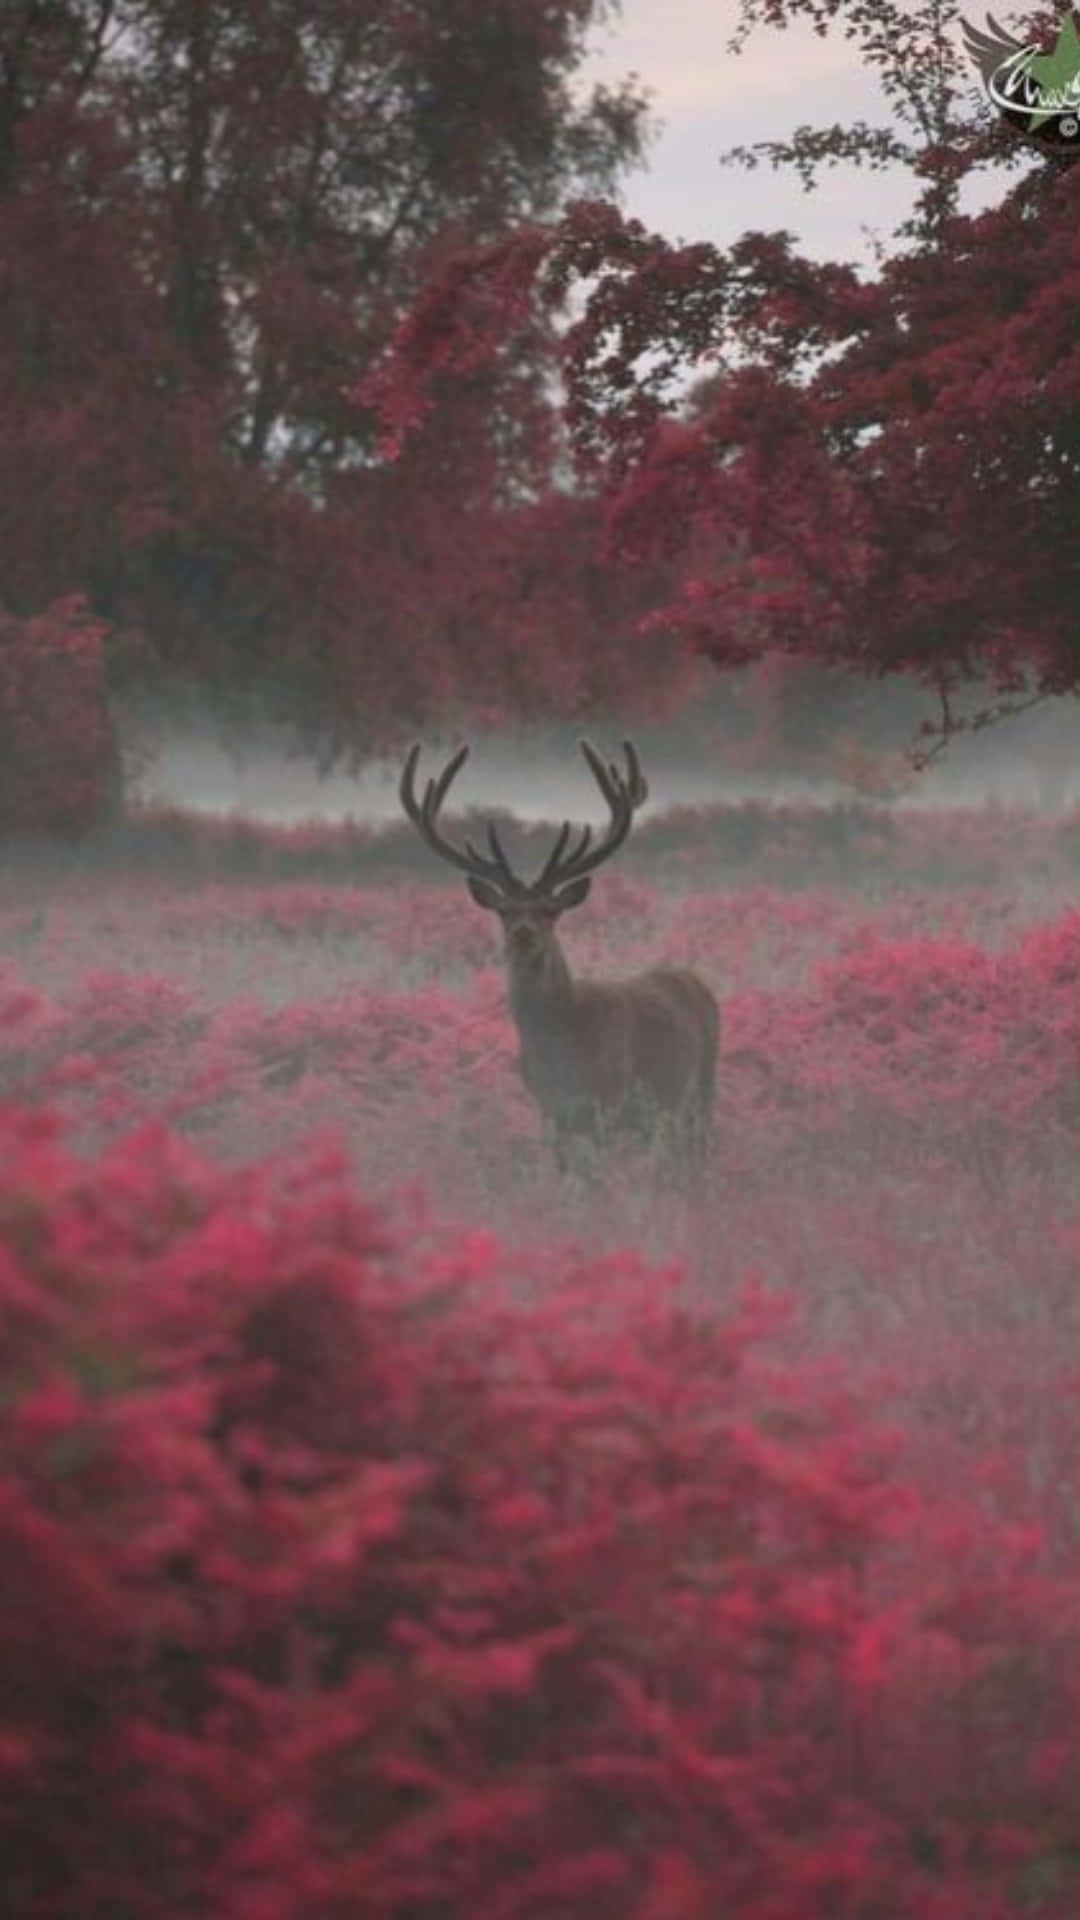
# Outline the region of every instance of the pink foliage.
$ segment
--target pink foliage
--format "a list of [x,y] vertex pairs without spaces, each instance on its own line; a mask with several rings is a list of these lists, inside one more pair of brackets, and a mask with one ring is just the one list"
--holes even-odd
[[1031,1544],[993,1523],[935,1511],[905,1486],[895,1450],[858,1408],[766,1358],[787,1311],[751,1290],[728,1316],[692,1316],[680,1302],[680,1275],[624,1255],[510,1254],[483,1232],[415,1247],[391,1235],[327,1152],[269,1171],[219,1172],[158,1129],[132,1135],[94,1165],[71,1156],[51,1115],[8,1107],[0,1117],[0,1528],[5,1613],[0,1649],[0,1823],[7,1902],[26,1920],[213,1913],[223,1920],[582,1915],[790,1920],[935,1915],[941,1920],[1007,1920],[1038,1886],[1043,1915],[1076,1911],[1067,1840],[1078,1815],[1075,1589],[1034,1577]]
[[[901,891],[869,903],[855,891],[672,885],[672,866],[626,863],[566,931],[575,965],[612,974],[661,961],[697,966],[724,1002],[719,1119],[704,1197],[689,1210],[621,1164],[582,1209],[547,1175],[517,1067],[495,932],[454,888],[270,880],[301,840],[253,834],[244,848],[263,878],[193,887],[162,872],[31,870],[0,904],[0,1074],[13,1106],[0,1136],[0,1849],[19,1914],[285,1916],[622,1915],[979,1920],[1076,1913],[1077,1452],[1076,984],[1080,919],[1016,890]],[[1006,816],[951,835],[994,874],[1007,846],[1052,851],[1053,839]],[[890,824],[889,869],[919,872],[941,830],[916,817]],[[341,1144],[296,1154],[296,1142],[331,1125]],[[799,868],[799,820],[773,820]],[[636,1238],[657,1260],[610,1250]]]

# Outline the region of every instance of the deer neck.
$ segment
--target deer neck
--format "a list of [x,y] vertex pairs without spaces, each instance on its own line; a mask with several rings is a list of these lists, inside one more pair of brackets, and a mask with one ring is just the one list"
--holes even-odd
[[574,984],[567,961],[554,932],[540,953],[525,960],[513,954],[508,956],[510,1003],[515,1022],[524,1037],[566,1023],[573,1013],[575,1001]]

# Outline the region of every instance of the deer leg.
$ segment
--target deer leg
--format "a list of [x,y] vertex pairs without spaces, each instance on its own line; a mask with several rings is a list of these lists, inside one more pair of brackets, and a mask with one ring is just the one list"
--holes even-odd
[[685,1142],[684,1150],[687,1169],[692,1178],[697,1179],[701,1174],[706,1160],[709,1141],[709,1121],[705,1110],[696,1100],[689,1108],[684,1138]]
[[710,1048],[700,1069],[692,1109],[693,1147],[693,1163],[699,1170],[707,1158],[712,1142],[715,1097],[716,1061],[715,1051]]
[[603,1169],[606,1154],[610,1151],[612,1143],[602,1126],[591,1124],[581,1108],[568,1115],[562,1116],[554,1125],[552,1137],[552,1150],[558,1174],[593,1181]]
[[546,1130],[549,1149],[557,1172],[561,1177],[569,1171],[570,1163],[569,1147],[570,1131],[564,1124],[556,1120],[549,1122]]

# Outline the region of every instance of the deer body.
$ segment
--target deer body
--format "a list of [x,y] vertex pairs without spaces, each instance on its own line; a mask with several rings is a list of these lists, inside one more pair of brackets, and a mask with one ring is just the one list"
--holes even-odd
[[673,1121],[689,1152],[703,1149],[711,1120],[719,1022],[715,1000],[691,972],[655,970],[617,982],[573,981],[560,952],[565,980],[556,993],[538,992],[530,981],[522,985],[510,967],[510,1005],[519,1036],[521,1076],[550,1127],[557,1157],[563,1161],[572,1136],[623,1132],[646,1138],[663,1119]]
[[591,883],[586,874],[617,850],[647,792],[632,747],[626,743],[628,778],[605,766],[585,742],[582,748],[612,812],[607,838],[590,850],[591,829],[585,828],[574,851],[565,853],[570,827],[564,825],[541,875],[529,886],[512,873],[493,826],[487,829],[493,857],[482,856],[468,841],[462,850],[443,840],[436,827],[438,808],[468,749],[461,749],[418,805],[412,789],[418,749],[412,749],[402,778],[401,795],[406,811],[436,851],[464,870],[475,902],[498,913],[503,929],[511,1011],[520,1041],[520,1067],[524,1082],[540,1109],[560,1168],[566,1166],[571,1142],[582,1137],[597,1142],[628,1134],[647,1141],[663,1131],[683,1158],[701,1160],[711,1125],[719,1025],[718,1003],[706,985],[688,969],[659,969],[616,981],[575,980],[555,932],[560,914],[585,899]]

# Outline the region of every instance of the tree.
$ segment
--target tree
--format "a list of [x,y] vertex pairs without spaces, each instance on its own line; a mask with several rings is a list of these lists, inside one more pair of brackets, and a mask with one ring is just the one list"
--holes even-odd
[[[395,0],[362,9],[352,0],[21,0],[0,22],[0,545],[8,605],[22,618],[77,590],[120,639],[146,634],[162,664],[192,671],[218,692],[270,681],[280,707],[325,755],[366,747],[467,692],[473,668],[472,622],[495,623],[527,570],[529,511],[547,497],[558,456],[549,389],[554,340],[548,319],[521,309],[514,337],[443,395],[443,409],[394,465],[363,381],[429,276],[464,245],[495,251],[515,224],[552,218],[569,191],[610,191],[644,139],[644,101],[632,83],[578,100],[570,84],[602,0],[436,0],[420,9]],[[508,672],[492,699],[537,679],[521,671],[512,640],[488,651]],[[549,504],[536,518],[540,550],[548,538]],[[565,640],[586,661],[587,635]]]
[[[822,33],[839,26],[878,71],[897,123],[885,128],[800,129],[793,139],[728,156],[793,166],[810,187],[820,166],[839,159],[912,167],[919,183],[918,205],[873,279],[799,258],[788,234],[747,234],[724,254],[707,244],[674,247],[602,202],[576,202],[559,223],[521,236],[542,304],[586,284],[584,311],[565,336],[566,415],[580,484],[603,498],[610,564],[662,563],[679,576],[676,594],[651,609],[647,624],[729,668],[771,649],[865,673],[913,676],[937,692],[941,739],[1022,699],[1080,688],[1080,650],[1074,637],[1080,521],[1080,358],[1073,321],[1080,282],[1080,173],[1066,161],[1040,160],[1008,187],[1000,205],[976,217],[958,212],[959,184],[980,166],[1015,171],[1028,152],[979,99],[961,48],[949,39],[959,11],[940,0],[912,9],[855,0],[744,0],[740,33],[805,17]],[[500,325],[471,287],[466,301],[452,270],[426,292],[426,324],[403,327],[397,342],[397,410],[406,413],[433,368],[440,374],[472,345],[478,313],[490,341]],[[992,704],[965,723],[954,707],[958,687],[988,680]],[[688,373],[700,376],[688,403],[678,396]],[[1047,15],[1027,16],[1031,35],[1047,32]]]
[[104,674],[104,628],[74,599],[51,606],[41,616],[21,621],[0,610],[0,821],[7,832],[45,831],[74,835],[110,814],[121,800],[122,770],[119,746],[108,710]]

